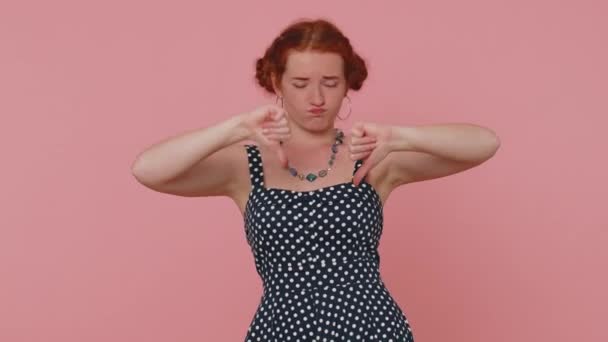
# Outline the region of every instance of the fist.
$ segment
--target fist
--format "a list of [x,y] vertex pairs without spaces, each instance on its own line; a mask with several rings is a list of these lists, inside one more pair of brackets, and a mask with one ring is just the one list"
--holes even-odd
[[291,137],[287,113],[282,107],[272,104],[259,107],[248,113],[243,118],[243,123],[250,134],[250,138],[254,140],[260,145],[266,146],[275,152],[277,155],[282,167],[287,168],[288,162],[286,155],[281,145],[281,142]]
[[356,160],[363,159],[362,164],[353,177],[353,183],[358,186],[367,173],[385,158],[391,151],[389,147],[392,135],[391,126],[385,125],[381,125],[369,122],[358,122],[353,125],[351,132],[351,139],[349,143],[349,150],[351,159]]

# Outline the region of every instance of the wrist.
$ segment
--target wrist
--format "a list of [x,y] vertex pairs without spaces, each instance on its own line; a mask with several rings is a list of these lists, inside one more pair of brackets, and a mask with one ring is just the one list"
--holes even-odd
[[249,128],[246,124],[244,118],[245,114],[239,114],[234,116],[233,116],[225,122],[228,127],[230,134],[235,140],[234,143],[242,140],[247,140],[251,138],[252,134],[251,130]]
[[390,132],[391,132],[388,145],[390,151],[410,151],[414,150],[412,145],[413,137],[415,134],[415,127],[401,126],[390,126]]

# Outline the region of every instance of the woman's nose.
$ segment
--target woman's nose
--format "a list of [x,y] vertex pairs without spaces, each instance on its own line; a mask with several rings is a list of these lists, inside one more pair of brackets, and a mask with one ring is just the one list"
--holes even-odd
[[322,92],[321,87],[312,87],[311,102],[312,103],[316,105],[323,105],[324,101],[324,97]]

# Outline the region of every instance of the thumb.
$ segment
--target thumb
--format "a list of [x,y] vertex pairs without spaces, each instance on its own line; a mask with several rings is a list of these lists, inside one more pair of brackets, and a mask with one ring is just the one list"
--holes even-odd
[[361,165],[353,177],[353,182],[355,186],[359,186],[360,183],[365,176],[371,168],[372,167],[372,163],[371,158],[367,157],[369,158],[364,159]]
[[277,150],[278,157],[281,165],[283,168],[287,168],[288,166],[288,159],[286,154],[282,146],[280,145],[278,145]]
[[272,141],[270,145],[271,149],[277,154],[281,167],[286,168],[288,167],[288,159],[286,154],[282,146],[280,143],[276,141]]

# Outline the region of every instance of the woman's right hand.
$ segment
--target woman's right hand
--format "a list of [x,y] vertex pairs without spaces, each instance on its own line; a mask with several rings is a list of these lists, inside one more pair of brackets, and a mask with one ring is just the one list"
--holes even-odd
[[287,113],[282,107],[272,104],[261,106],[242,116],[242,123],[249,133],[249,138],[259,143],[258,144],[267,146],[277,154],[282,167],[287,168],[288,162],[286,155],[281,145],[281,141],[284,141],[290,138],[290,132]]

